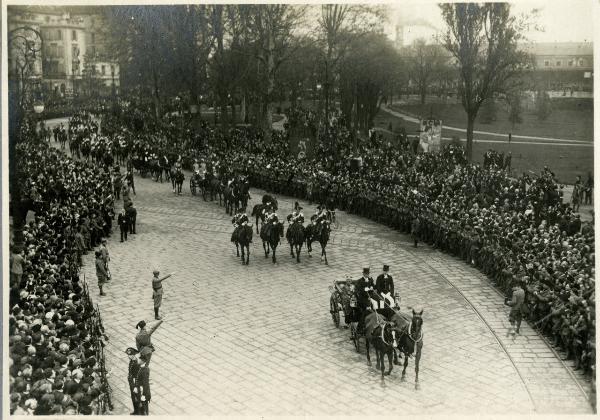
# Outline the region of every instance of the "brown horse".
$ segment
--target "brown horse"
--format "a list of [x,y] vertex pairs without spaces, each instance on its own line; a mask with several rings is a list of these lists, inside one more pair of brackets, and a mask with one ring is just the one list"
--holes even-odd
[[[365,318],[365,326],[366,348],[368,365],[371,366],[370,353],[370,345],[374,346],[377,360],[376,365],[376,369],[381,369],[381,380],[384,381],[384,376],[389,375],[393,369],[393,365],[392,361],[394,354],[394,350],[398,345],[397,337],[398,333],[394,327],[395,324],[386,320],[383,316],[375,312],[371,312]],[[388,358],[389,370],[385,374],[385,368],[384,357],[386,354]]]
[[419,369],[419,364],[422,353],[423,341],[423,334],[422,327],[423,321],[422,317],[423,311],[415,312],[413,308],[412,317],[409,322],[407,317],[397,313],[391,317],[391,321],[395,326],[396,330],[400,332],[400,336],[397,341],[397,348],[405,357],[401,380],[405,382],[405,375],[408,364],[408,358],[415,355],[415,389],[419,390],[419,383],[418,379]]
[[276,225],[264,224],[261,229],[260,236],[262,240],[263,245],[263,249],[265,253],[265,258],[267,258],[272,249],[272,259],[273,263],[276,263],[276,249],[280,241],[280,238],[283,237],[283,225],[280,221],[275,224]]
[[253,230],[251,226],[246,225],[244,226],[239,226],[235,229],[231,240],[235,243],[236,247],[236,253],[239,258],[239,249],[241,246],[241,256],[242,264],[249,265],[250,243],[252,242]]

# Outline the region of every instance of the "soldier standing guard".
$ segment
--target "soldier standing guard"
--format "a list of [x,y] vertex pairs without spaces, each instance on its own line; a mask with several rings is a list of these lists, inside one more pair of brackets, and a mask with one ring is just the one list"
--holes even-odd
[[95,252],[96,259],[95,263],[96,267],[96,272],[98,281],[98,285],[100,293],[100,296],[105,296],[105,293],[103,291],[103,286],[107,280],[107,276],[106,267],[100,251]]
[[134,411],[133,411],[132,415],[138,415],[139,413],[140,403],[137,391],[137,381],[139,370],[139,364],[138,360],[136,356],[139,352],[135,348],[129,347],[125,351],[128,356],[130,360],[128,370],[128,381],[130,389],[130,394],[132,401]]
[[156,268],[153,272],[154,277],[153,277],[152,281],[153,295],[154,305],[155,319],[160,321],[161,317],[159,315],[159,309],[162,302],[163,290],[162,286],[162,282],[172,276],[174,273],[169,274],[164,277],[159,279],[158,274],[159,276],[159,272]]
[[137,388],[139,400],[139,415],[149,415],[149,409],[148,405],[151,400],[150,382],[149,377],[150,373],[149,366],[150,356],[141,355],[140,357],[139,368],[137,378]]

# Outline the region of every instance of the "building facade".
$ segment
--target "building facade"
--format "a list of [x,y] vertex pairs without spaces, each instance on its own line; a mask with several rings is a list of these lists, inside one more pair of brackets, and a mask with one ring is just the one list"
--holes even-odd
[[547,91],[568,93],[579,92],[593,92],[593,44],[589,42],[558,42],[556,43],[534,43],[521,45],[521,49],[531,54],[534,62],[533,69],[531,73],[532,82],[538,87]]
[[[23,62],[29,60],[32,68],[28,77],[41,85],[44,94],[61,97],[79,95],[86,92],[100,94],[110,93],[114,90],[118,94],[119,86],[119,64],[107,56],[105,48],[99,48],[102,36],[99,29],[103,24],[103,18],[96,9],[81,7],[13,6],[7,6],[7,18],[10,43],[9,48],[9,70],[18,75],[19,69]],[[34,48],[24,48],[22,44],[30,42]],[[31,52],[24,60],[24,54]]]

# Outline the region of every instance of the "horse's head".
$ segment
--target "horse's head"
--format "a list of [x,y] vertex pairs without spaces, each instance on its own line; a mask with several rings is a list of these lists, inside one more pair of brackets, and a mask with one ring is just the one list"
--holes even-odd
[[422,330],[423,318],[422,320],[423,308],[420,312],[416,312],[413,308],[412,313],[412,318],[410,326],[410,330],[409,332],[412,339],[418,341],[422,335]]
[[393,328],[393,324],[388,322],[387,321],[383,327],[383,338],[385,343],[394,347],[394,348],[398,347],[398,341],[399,335],[395,328]]

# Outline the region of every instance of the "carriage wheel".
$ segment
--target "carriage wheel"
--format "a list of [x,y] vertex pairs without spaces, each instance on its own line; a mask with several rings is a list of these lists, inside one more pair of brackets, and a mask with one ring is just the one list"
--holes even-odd
[[330,310],[333,321],[335,325],[335,326],[339,328],[340,323],[340,319],[338,307],[336,298],[332,295],[330,299]]
[[190,188],[191,194],[195,196],[196,194],[196,186],[193,179],[190,179]]

